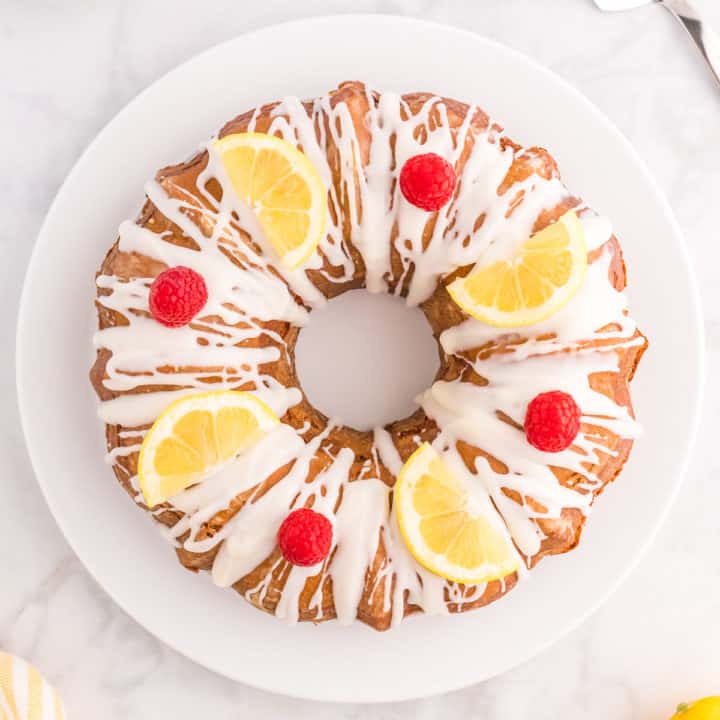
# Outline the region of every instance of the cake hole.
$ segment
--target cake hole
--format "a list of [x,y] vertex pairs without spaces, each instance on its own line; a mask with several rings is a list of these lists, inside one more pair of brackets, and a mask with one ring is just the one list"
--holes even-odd
[[367,430],[407,416],[417,409],[416,396],[431,385],[438,366],[438,351],[426,320],[419,309],[408,307],[403,299],[387,295],[373,295],[363,290],[349,291],[329,302],[325,308],[313,312],[307,327],[300,332],[296,348],[296,367],[301,384],[310,402],[329,417],[360,430]]

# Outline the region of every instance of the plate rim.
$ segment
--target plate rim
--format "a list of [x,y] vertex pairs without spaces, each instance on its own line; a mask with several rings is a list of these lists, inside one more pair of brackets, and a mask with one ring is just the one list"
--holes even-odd
[[[367,704],[413,700],[462,689],[504,673],[527,662],[564,638],[598,610],[625,581],[646,554],[663,526],[679,494],[696,444],[703,405],[706,376],[706,346],[703,311],[696,274],[685,238],[667,198],[637,150],[608,116],[567,80],[529,55],[479,33],[449,24],[395,14],[376,13],[320,14],[319,15],[263,26],[213,45],[191,56],[156,78],[123,106],[87,144],[60,185],[45,215],[27,265],[17,315],[15,364],[16,395],[22,430],[32,469],[43,496],[59,530],[94,582],[126,614],[146,631],[184,657],[231,680],[269,692],[298,699],[331,702],[349,702]],[[67,188],[83,169],[94,149],[118,122],[160,84],[204,57],[249,37],[273,33],[281,28],[370,21],[385,21],[456,33],[530,66],[583,105],[623,147],[657,200],[683,258],[688,278],[689,299],[694,315],[696,358],[696,381],[692,398],[692,422],[672,488],[644,540],[631,552],[623,569],[597,598],[553,636],[526,649],[522,656],[499,666],[493,674],[476,679],[444,684],[444,690],[419,688],[415,693],[382,693],[380,700],[360,694],[323,697],[310,693],[280,690],[271,683],[243,679],[228,672],[226,668],[205,659],[200,660],[140,621],[126,605],[112,594],[89,566],[62,524],[47,488],[47,483],[37,471],[30,431],[29,408],[26,404],[25,378],[23,374],[25,353],[31,332],[27,323],[21,322],[29,310],[29,286],[43,248],[49,243],[50,230]]]

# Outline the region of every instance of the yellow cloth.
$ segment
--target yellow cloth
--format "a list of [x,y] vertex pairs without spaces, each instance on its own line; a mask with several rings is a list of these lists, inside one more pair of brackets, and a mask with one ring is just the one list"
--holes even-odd
[[19,658],[0,651],[0,720],[66,720],[63,705],[58,694],[36,668]]

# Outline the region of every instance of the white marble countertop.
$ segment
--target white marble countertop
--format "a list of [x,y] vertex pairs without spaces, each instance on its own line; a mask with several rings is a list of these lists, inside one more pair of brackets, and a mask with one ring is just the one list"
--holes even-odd
[[[42,668],[62,691],[73,719],[135,720],[152,717],[283,718],[414,719],[457,716],[490,720],[659,719],[669,717],[676,701],[720,692],[720,526],[715,509],[720,506],[720,461],[713,451],[720,431],[720,386],[713,371],[720,358],[720,301],[717,199],[720,195],[720,93],[680,29],[660,7],[648,7],[629,14],[601,15],[588,0],[337,0],[264,0],[256,4],[229,0],[64,0],[60,2],[0,1],[0,149],[3,157],[0,291],[5,350],[0,357],[0,382],[4,411],[0,420],[0,558],[4,572],[0,592],[0,647],[22,655]],[[627,582],[588,622],[542,655],[503,676],[461,692],[422,701],[382,706],[336,706],[290,700],[236,684],[201,668],[161,644],[121,611],[87,574],[58,531],[35,482],[20,430],[14,388],[14,330],[22,278],[41,221],[61,182],[82,149],[128,100],[173,66],[197,52],[246,31],[296,17],[351,11],[406,14],[469,28],[521,50],[565,77],[603,110],[632,141],[670,199],[695,261],[706,318],[709,378],[699,440],[682,493],[654,546]],[[718,0],[696,0],[720,28]]]

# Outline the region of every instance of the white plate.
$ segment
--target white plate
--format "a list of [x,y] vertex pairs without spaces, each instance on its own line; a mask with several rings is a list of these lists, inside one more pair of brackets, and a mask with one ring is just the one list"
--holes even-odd
[[[634,566],[662,521],[678,489],[696,427],[702,376],[701,316],[686,251],[668,205],[627,141],[590,103],[560,79],[520,54],[470,33],[438,25],[387,16],[337,16],[282,25],[251,33],[209,50],[165,76],[128,105],[98,136],[71,172],[53,204],[37,242],[25,284],[18,331],[18,392],[25,433],[36,473],[55,518],[78,556],[116,602],[156,636],[197,662],[239,681],[288,695],[325,700],[369,702],[415,698],[459,688],[507,670],[547,647],[598,607]],[[380,635],[361,625],[347,629],[331,624],[290,628],[181,568],[146,516],[134,509],[103,461],[103,437],[87,375],[92,358],[94,274],[122,219],[135,215],[141,201],[143,182],[160,166],[180,160],[230,117],[259,103],[290,94],[313,97],[345,79],[363,79],[385,90],[428,90],[478,103],[505,124],[511,136],[527,145],[542,144],[554,153],[569,185],[598,210],[612,217],[626,252],[633,311],[652,342],[633,386],[637,409],[646,431],[622,476],[597,505],[578,551],[542,562],[529,581],[489,608],[457,617],[412,619],[393,632]]]

